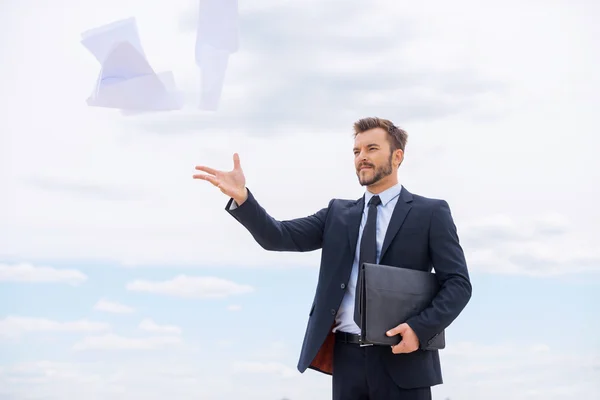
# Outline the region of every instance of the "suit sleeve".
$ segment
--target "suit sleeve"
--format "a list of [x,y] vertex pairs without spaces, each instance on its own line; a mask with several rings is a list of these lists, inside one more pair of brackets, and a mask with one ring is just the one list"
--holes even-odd
[[327,214],[333,200],[329,202],[329,206],[320,210],[314,214],[306,217],[283,221],[279,221],[270,216],[257,201],[251,191],[248,189],[248,199],[239,206],[231,198],[224,209],[247,229],[259,245],[268,251],[287,251],[304,252],[316,250],[322,248],[323,234]]
[[421,347],[425,347],[438,334],[449,326],[458,316],[470,300],[472,288],[464,254],[460,244],[457,232],[448,203],[442,199],[433,212],[430,223],[429,240],[429,251],[433,266],[441,288],[429,307],[419,314],[406,321],[419,338]]

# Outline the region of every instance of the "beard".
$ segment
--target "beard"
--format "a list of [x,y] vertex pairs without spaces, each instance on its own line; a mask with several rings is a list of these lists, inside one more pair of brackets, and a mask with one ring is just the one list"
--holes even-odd
[[[361,172],[357,170],[357,176],[362,187],[372,185],[376,183],[387,176],[392,175],[392,155],[389,156],[388,164],[376,167],[372,164],[366,164],[367,166],[371,167],[366,176],[361,176]],[[365,164],[361,164],[361,166],[365,165]]]

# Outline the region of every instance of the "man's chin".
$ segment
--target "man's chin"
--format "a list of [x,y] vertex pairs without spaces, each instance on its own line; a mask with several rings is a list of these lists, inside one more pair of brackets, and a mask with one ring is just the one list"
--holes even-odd
[[[376,175],[377,174],[370,174],[371,170],[367,168],[367,170],[359,170],[357,174],[358,179],[361,186],[368,186],[373,184],[377,182],[379,179]],[[363,174],[363,171],[367,172]]]
[[361,186],[367,186],[371,185],[376,182],[372,179],[361,179],[359,176],[359,182]]

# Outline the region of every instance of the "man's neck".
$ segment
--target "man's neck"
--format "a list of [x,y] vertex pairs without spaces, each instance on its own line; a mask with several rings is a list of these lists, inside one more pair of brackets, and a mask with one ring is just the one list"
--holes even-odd
[[369,186],[367,186],[367,189],[370,193],[375,194],[379,194],[392,187],[398,184],[398,180],[396,177],[396,179],[389,181],[391,182],[386,182],[380,181],[373,185]]

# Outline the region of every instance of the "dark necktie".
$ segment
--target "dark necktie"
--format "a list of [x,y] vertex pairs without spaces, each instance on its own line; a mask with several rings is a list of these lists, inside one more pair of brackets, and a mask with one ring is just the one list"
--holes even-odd
[[362,234],[359,257],[359,268],[364,263],[376,263],[377,248],[376,237],[377,206],[382,203],[378,195],[374,195],[368,203],[368,210],[367,221]]
[[356,301],[360,298],[360,294],[362,289],[360,281],[360,269],[363,263],[376,263],[377,259],[376,223],[377,219],[377,206],[382,203],[378,195],[374,195],[368,203],[368,208],[367,221],[363,231],[360,246],[358,270],[359,268],[359,276],[355,296],[354,322],[360,327],[361,326],[360,315],[360,306]]

